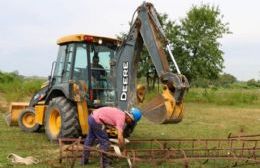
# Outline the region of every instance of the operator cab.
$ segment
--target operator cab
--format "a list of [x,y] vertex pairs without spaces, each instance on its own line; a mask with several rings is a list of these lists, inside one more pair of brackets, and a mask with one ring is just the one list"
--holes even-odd
[[87,95],[86,95],[89,107],[98,107],[111,105],[115,105],[115,90],[112,85],[111,76],[111,67],[110,62],[115,56],[116,50],[120,43],[118,40],[109,38],[87,35],[80,34],[76,35],[67,36],[60,38],[57,43],[60,47],[53,74],[54,83],[55,85],[66,82],[71,81],[84,81],[87,86]]

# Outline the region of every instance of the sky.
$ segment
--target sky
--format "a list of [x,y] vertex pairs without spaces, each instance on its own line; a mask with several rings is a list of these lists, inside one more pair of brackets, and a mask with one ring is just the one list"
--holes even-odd
[[[59,37],[71,34],[83,33],[114,37],[121,32],[128,32],[129,27],[127,23],[131,20],[133,13],[138,6],[142,4],[143,0],[75,0],[71,1],[67,0],[46,0],[42,1],[28,0],[0,0],[0,70],[6,72],[18,71],[20,75],[31,76],[49,76],[52,62],[56,59],[58,48],[56,42]],[[226,35],[220,40],[221,44],[221,48],[224,52],[224,72],[234,75],[239,80],[246,80],[253,79],[260,80],[260,56],[258,50],[260,47],[260,12],[259,8],[260,4],[260,0],[157,0],[151,0],[146,2],[152,2],[159,13],[167,13],[172,21],[177,21],[185,17],[187,12],[191,9],[192,5],[199,5],[203,3],[214,5],[219,7],[220,11],[224,16],[224,22],[228,22],[232,34]]]

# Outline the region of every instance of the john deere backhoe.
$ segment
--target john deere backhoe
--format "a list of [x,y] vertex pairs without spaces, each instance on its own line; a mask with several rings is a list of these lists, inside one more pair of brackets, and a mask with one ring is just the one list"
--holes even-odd
[[[46,134],[50,140],[54,140],[60,137],[76,137],[87,134],[88,128],[87,118],[93,109],[104,106],[116,106],[123,110],[127,110],[138,103],[143,99],[143,92],[140,88],[136,89],[136,78],[138,62],[140,58],[140,53],[145,45],[160,79],[162,88],[162,93],[157,96],[151,101],[142,107],[144,115],[149,119],[158,123],[177,123],[181,121],[183,116],[183,96],[189,85],[185,76],[181,74],[177,65],[171,53],[169,45],[162,28],[158,20],[157,12],[151,3],[144,3],[136,9],[136,17],[133,19],[129,33],[124,41],[120,41],[115,39],[97,36],[81,34],[63,37],[58,40],[59,50],[57,60],[53,64],[51,74],[47,83],[32,98],[29,104],[23,103],[15,103],[11,104],[11,112],[8,118],[9,124],[12,125],[18,122],[21,129],[25,131],[32,132],[38,131],[41,126],[44,126]],[[178,74],[171,73],[167,57],[171,57]],[[129,136],[134,126],[127,126],[125,130],[125,136]],[[99,57],[99,66],[95,67],[92,60]],[[109,135],[113,136],[112,131],[108,129]]]

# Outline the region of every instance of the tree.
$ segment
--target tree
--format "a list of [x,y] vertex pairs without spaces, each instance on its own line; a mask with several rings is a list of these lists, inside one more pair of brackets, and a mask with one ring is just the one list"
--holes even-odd
[[181,65],[180,68],[183,74],[191,81],[200,78],[211,79],[209,80],[216,79],[224,67],[223,62],[223,52],[220,48],[221,45],[218,40],[223,37],[224,34],[230,33],[228,23],[223,23],[222,19],[223,17],[220,12],[218,7],[202,4],[200,7],[193,6],[189,12],[187,13],[187,17],[180,20],[180,26],[173,26],[176,36],[176,37],[172,36],[175,34],[168,34],[171,41],[175,42],[175,49],[174,54],[176,57],[177,62]]
[[219,76],[218,80],[214,81],[214,85],[224,87],[228,87],[232,84],[236,82],[237,82],[236,76],[235,78],[233,75],[226,73],[220,75]]
[[251,79],[246,82],[249,87],[260,87],[260,82],[255,80],[256,79]]

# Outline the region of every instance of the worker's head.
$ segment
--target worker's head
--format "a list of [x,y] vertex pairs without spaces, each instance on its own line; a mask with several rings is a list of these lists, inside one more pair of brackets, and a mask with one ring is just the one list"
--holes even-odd
[[95,53],[93,57],[93,63],[94,65],[98,65],[99,61],[99,58],[98,53]]
[[130,109],[130,112],[126,111],[126,115],[127,113],[126,118],[126,122],[129,123],[134,122],[132,121],[137,122],[141,119],[142,116],[142,113],[140,109],[133,107]]

